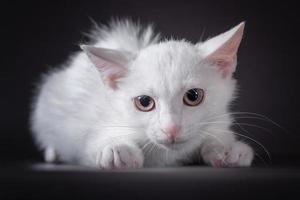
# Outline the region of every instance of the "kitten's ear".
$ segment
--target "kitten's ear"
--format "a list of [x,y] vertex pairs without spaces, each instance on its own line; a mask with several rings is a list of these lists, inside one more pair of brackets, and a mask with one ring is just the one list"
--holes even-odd
[[230,76],[235,71],[237,59],[237,52],[241,41],[243,36],[243,32],[245,24],[244,21],[230,30],[217,36],[210,39],[201,44],[197,44],[198,47],[205,56],[205,60],[217,66],[221,72],[224,78]]
[[90,60],[99,71],[105,84],[106,84],[111,88],[115,90],[116,88],[117,90],[117,85],[118,79],[125,76],[127,72],[127,70],[126,66],[128,63],[132,55],[131,55],[127,52],[103,48],[101,48],[85,45],[80,45],[81,49],[86,53]]

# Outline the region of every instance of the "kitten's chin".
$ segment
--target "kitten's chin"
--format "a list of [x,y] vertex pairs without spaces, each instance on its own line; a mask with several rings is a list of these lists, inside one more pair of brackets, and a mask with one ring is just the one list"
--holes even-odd
[[166,149],[173,150],[179,150],[183,148],[187,145],[187,141],[178,141],[171,143],[173,142],[165,141],[156,141],[157,144]]

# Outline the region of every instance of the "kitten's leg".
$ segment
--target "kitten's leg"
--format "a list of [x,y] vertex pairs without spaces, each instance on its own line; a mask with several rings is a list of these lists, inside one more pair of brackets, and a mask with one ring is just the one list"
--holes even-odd
[[92,164],[103,169],[120,169],[139,168],[143,166],[144,157],[142,152],[140,148],[133,142],[129,140],[125,140],[114,140],[113,142],[109,142],[105,145],[103,145],[103,141],[101,141],[97,144],[93,142],[89,148],[89,154],[92,155]]
[[45,148],[44,153],[44,158],[46,162],[51,163],[55,162],[56,158],[56,154],[54,148],[47,146],[49,147]]
[[[251,147],[248,145],[240,141],[235,140],[232,136],[233,139],[229,139],[229,141],[227,137],[222,143],[222,137],[218,138],[217,133],[214,139],[211,138],[204,142],[202,147],[201,150],[201,154],[204,161],[206,163],[214,167],[245,167],[250,166],[254,157],[254,153]],[[230,135],[226,136],[230,137]]]

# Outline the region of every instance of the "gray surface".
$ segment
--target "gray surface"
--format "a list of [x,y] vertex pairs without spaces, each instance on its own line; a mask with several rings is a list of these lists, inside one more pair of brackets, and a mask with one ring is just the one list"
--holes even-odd
[[176,199],[203,199],[232,198],[232,197],[245,199],[264,198],[292,197],[292,195],[299,195],[300,181],[300,167],[234,168],[227,169],[193,166],[189,167],[167,168],[158,168],[134,170],[106,171],[82,167],[62,165],[33,164],[35,165],[24,165],[14,168],[6,167],[1,170],[0,182],[2,189],[0,195],[1,199],[15,199],[19,198],[42,199],[54,198],[61,197],[71,199],[144,199],[166,199],[166,197]]

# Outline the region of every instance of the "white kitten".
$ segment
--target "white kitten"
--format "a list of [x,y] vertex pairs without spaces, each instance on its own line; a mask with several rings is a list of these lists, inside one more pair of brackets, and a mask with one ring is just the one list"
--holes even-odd
[[154,35],[151,25],[144,28],[127,20],[113,22],[109,27],[99,28],[94,32],[95,43],[81,46],[83,51],[74,56],[71,61],[62,69],[48,74],[45,78],[33,106],[32,119],[32,128],[36,142],[45,153],[45,160],[49,162],[56,160],[107,169],[122,168],[133,168],[145,166],[156,166],[179,165],[202,157],[205,162],[213,166],[249,166],[253,158],[253,151],[249,146],[236,140],[233,133],[230,129],[231,118],[228,112],[228,105],[233,100],[236,82],[232,79],[232,74],[235,70],[238,47],[243,36],[244,22],[225,33],[195,45],[183,40],[166,40],[159,42],[159,35]]

